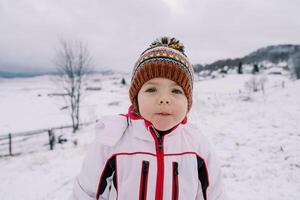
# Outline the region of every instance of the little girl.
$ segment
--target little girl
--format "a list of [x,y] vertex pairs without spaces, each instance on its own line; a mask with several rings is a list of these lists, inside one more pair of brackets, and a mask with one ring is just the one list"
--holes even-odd
[[72,199],[85,200],[105,199],[134,200],[194,200],[224,200],[225,196],[222,190],[221,172],[215,156],[206,138],[195,128],[189,125],[187,117],[192,105],[193,77],[193,68],[184,52],[184,46],[174,38],[162,37],[154,42],[141,55],[133,68],[131,84],[129,91],[130,99],[132,103],[127,114],[105,117],[100,120],[96,127],[96,140],[87,153],[82,169],[75,182],[73,188]]

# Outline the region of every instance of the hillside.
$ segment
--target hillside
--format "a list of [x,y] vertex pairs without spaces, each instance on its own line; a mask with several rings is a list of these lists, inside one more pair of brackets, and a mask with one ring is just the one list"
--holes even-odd
[[230,59],[224,59],[216,61],[210,64],[204,65],[206,66],[198,65],[194,65],[197,69],[197,71],[200,71],[204,69],[208,69],[212,71],[223,68],[224,66],[233,67],[238,66],[240,62],[243,64],[255,64],[267,61],[271,63],[277,64],[280,62],[289,62],[289,60],[294,54],[299,53],[300,53],[300,45],[284,44],[282,45],[274,45],[261,48],[245,56],[240,58]]

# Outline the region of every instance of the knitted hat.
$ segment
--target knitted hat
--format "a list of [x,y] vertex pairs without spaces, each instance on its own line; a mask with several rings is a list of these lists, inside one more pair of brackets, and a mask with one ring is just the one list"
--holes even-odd
[[165,37],[161,37],[153,42],[148,49],[147,49],[141,54],[134,67],[132,73],[131,85],[129,91],[130,99],[134,107],[134,111],[138,113],[138,109],[137,96],[139,91],[144,83],[151,79],[161,77],[169,79],[175,82],[182,87],[187,98],[188,104],[188,112],[192,105],[192,94],[194,74],[192,66],[184,52],[184,47],[179,41],[174,38]]

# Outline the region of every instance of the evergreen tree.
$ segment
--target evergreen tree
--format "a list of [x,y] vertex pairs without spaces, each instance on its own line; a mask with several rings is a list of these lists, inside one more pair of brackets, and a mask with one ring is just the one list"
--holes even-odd
[[122,78],[121,83],[122,85],[126,85],[126,83],[125,78]]
[[242,62],[239,62],[238,66],[238,70],[237,73],[239,74],[243,74]]
[[290,63],[292,68],[292,72],[296,79],[300,79],[300,51],[299,53],[295,53],[290,59]]
[[253,67],[252,74],[255,74],[259,72],[258,64],[254,64]]

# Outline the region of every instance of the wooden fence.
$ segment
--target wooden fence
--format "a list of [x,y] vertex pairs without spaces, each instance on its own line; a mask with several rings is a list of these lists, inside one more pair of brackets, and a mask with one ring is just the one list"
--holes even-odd
[[[21,154],[19,153],[14,153],[14,144],[21,142],[23,142],[39,135],[47,134],[48,141],[45,141],[48,146],[49,144],[49,150],[53,150],[55,143],[62,143],[66,141],[61,134],[57,139],[57,135],[55,133],[56,130],[71,129],[73,125],[68,125],[66,126],[62,126],[36,130],[23,132],[13,133],[9,133],[5,135],[0,135],[0,157],[7,156],[11,156]],[[86,126],[94,123],[96,122],[89,122],[85,123],[81,123],[80,126]]]

